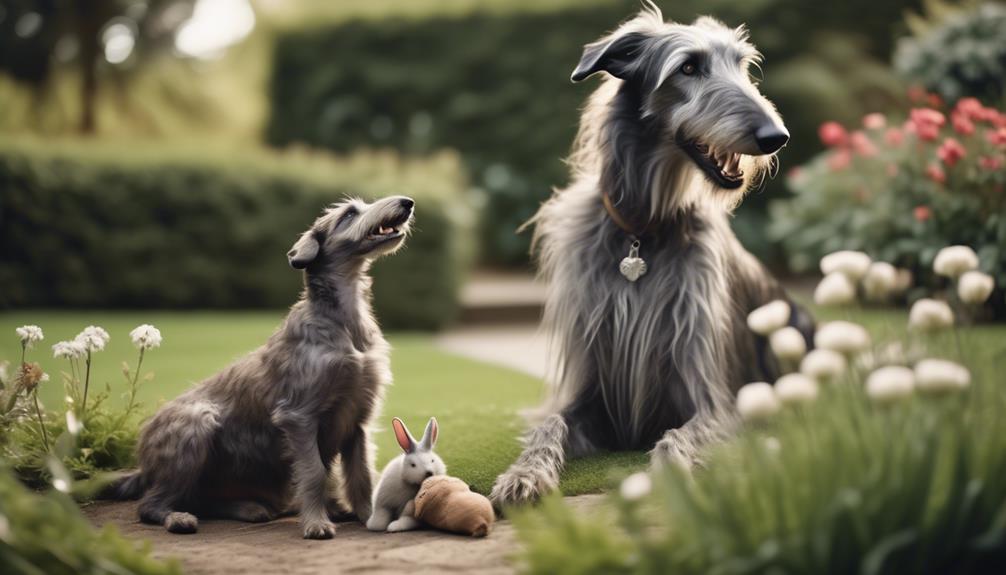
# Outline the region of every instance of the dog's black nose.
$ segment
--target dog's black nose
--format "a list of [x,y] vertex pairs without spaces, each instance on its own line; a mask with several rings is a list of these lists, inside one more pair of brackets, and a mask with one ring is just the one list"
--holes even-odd
[[769,123],[758,128],[755,133],[755,139],[760,150],[766,154],[774,153],[780,149],[788,142],[789,134],[785,129],[772,123]]
[[405,209],[412,209],[415,203],[412,199],[408,198],[404,198],[400,200],[400,205]]
[[429,471],[427,471],[425,475],[428,478],[433,476],[433,472]]

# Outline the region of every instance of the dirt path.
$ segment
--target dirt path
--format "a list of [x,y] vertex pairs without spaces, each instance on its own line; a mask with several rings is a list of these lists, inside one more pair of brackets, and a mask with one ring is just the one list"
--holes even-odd
[[[98,502],[85,508],[84,513],[97,525],[113,524],[129,538],[149,540],[157,557],[174,557],[180,560],[186,574],[271,574],[294,575],[322,573],[407,573],[411,575],[425,573],[483,573],[494,574],[513,573],[515,569],[512,557],[517,548],[514,529],[509,521],[499,521],[488,538],[477,539],[431,531],[419,531],[395,534],[373,534],[356,522],[339,524],[336,538],[328,541],[309,541],[302,539],[297,519],[289,518],[262,524],[249,524],[230,521],[202,521],[199,533],[192,535],[173,535],[156,526],[138,523],[135,502],[118,503]],[[595,506],[602,495],[585,495],[568,498],[569,503],[580,509]]]

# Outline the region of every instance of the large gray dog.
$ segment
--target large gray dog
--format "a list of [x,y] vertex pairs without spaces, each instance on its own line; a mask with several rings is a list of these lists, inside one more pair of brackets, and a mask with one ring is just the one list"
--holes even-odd
[[403,197],[392,197],[369,204],[354,199],[331,207],[302,235],[287,255],[291,266],[305,270],[305,290],[281,326],[262,347],[165,405],[143,428],[138,448],[139,470],[114,485],[111,496],[140,499],[139,510],[141,521],[163,525],[173,533],[194,533],[198,514],[258,522],[299,507],[305,538],[331,538],[336,530],[330,519],[330,469],[337,457],[341,460],[346,499],[362,522],[371,514],[373,454],[369,433],[370,421],[379,409],[385,386],[390,382],[389,349],[371,312],[369,266],[373,258],[396,251],[404,242],[412,218],[413,200]]
[[[744,320],[749,311],[786,294],[767,272],[737,241],[727,220],[747,189],[773,167],[773,155],[788,141],[788,134],[776,110],[751,81],[748,69],[760,59],[743,28],[732,29],[706,16],[689,25],[665,22],[658,8],[648,2],[641,14],[586,48],[571,78],[577,82],[597,73],[605,73],[604,81],[588,100],[571,157],[572,184],[555,193],[533,219],[538,266],[549,286],[543,323],[550,337],[552,395],[544,410],[545,419],[529,433],[523,454],[496,482],[491,495],[497,505],[521,503],[556,487],[566,456],[582,456],[600,449],[650,449],[653,462],[696,463],[703,445],[724,438],[736,420],[732,399],[738,387],[750,381],[773,380],[776,367],[763,341],[749,331]],[[813,322],[796,307],[791,321],[808,336]]]

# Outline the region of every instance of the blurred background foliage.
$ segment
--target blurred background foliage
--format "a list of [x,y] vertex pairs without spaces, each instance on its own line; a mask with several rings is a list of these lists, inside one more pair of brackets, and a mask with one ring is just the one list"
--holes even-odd
[[[596,81],[575,85],[567,80],[583,46],[638,10],[637,0],[93,0],[0,0],[0,134],[8,143],[5,154],[20,150],[26,138],[87,140],[61,152],[81,165],[92,160],[81,152],[113,140],[128,173],[134,142],[152,157],[162,145],[167,150],[213,148],[199,169],[226,174],[181,184],[193,194],[225,194],[234,163],[284,162],[286,148],[312,148],[334,153],[332,171],[339,171],[340,157],[368,149],[392,150],[409,162],[421,163],[447,149],[456,150],[463,174],[442,182],[457,209],[477,214],[476,236],[456,227],[450,232],[480,267],[528,267],[528,235],[514,233],[554,188],[566,184],[565,157],[576,129],[579,108]],[[962,94],[1001,99],[1003,77],[1002,4],[908,0],[811,3],[800,0],[682,0],[660,3],[666,17],[688,22],[700,14],[712,14],[731,25],[745,23],[765,59],[760,88],[779,106],[794,137],[780,155],[783,173],[823,151],[815,130],[826,119],[852,126],[867,112],[904,109],[907,86],[918,83],[948,99]],[[768,201],[790,196],[781,176],[753,193],[737,212],[734,225],[744,244],[781,273],[788,271],[783,239],[769,234]],[[232,306],[275,305],[273,287],[255,290]],[[198,300],[161,296],[129,305],[196,305]],[[355,186],[321,184],[317,196],[334,198]],[[299,210],[275,216],[279,222],[304,218]],[[80,261],[98,270],[108,267],[89,256]],[[153,275],[171,272],[152,262],[145,270]],[[22,151],[29,156],[47,151],[38,143]],[[114,151],[106,154],[105,165],[115,164]],[[105,192],[96,186],[88,192],[96,198]],[[76,305],[103,305],[93,298]],[[199,258],[178,250],[176,258]],[[186,179],[166,178],[166,187]],[[46,291],[27,284],[26,292]],[[464,277],[464,266],[450,275]]]

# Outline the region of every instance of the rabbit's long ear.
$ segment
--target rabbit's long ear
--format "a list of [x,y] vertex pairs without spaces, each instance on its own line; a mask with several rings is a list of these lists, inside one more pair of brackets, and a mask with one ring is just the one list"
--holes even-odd
[[416,442],[406,427],[403,421],[396,417],[392,422],[397,442],[405,453],[412,453],[416,448]]
[[425,429],[424,434],[420,442],[420,447],[425,450],[432,450],[437,441],[438,435],[438,424],[435,418],[431,417]]

